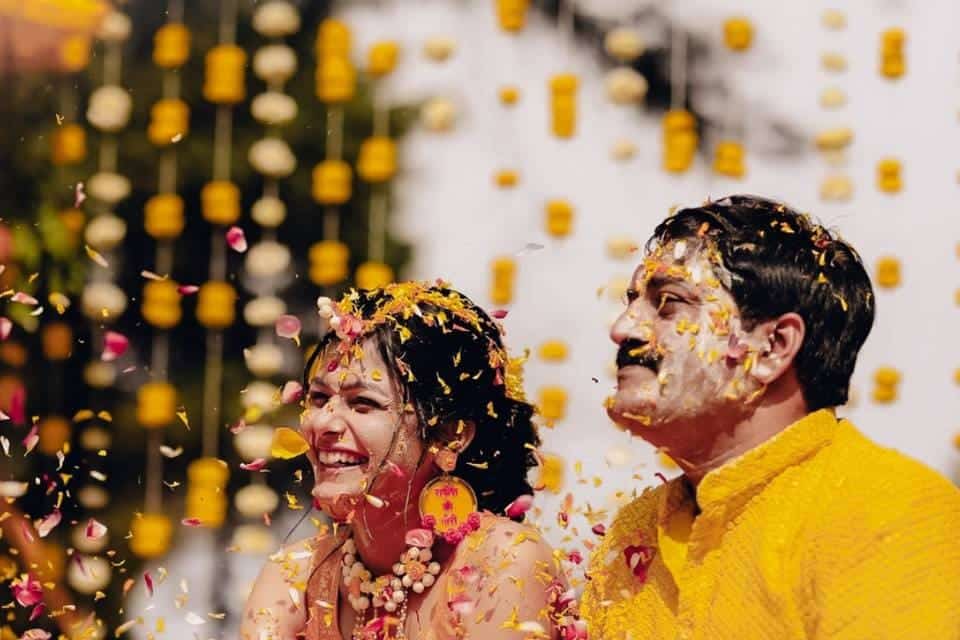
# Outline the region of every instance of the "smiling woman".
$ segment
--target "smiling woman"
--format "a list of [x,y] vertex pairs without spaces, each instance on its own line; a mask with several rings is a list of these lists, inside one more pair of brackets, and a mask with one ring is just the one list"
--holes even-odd
[[353,291],[337,304],[320,299],[321,313],[332,327],[309,358],[304,381],[308,392],[301,425],[315,477],[314,504],[338,523],[332,532],[296,544],[275,555],[261,573],[244,613],[243,637],[293,638],[305,633],[308,640],[339,638],[446,638],[587,637],[557,560],[534,528],[520,524],[533,491],[525,476],[534,463],[539,438],[531,421],[533,407],[524,400],[518,360],[511,360],[503,346],[499,326],[468,298],[442,284],[400,283],[379,290]]

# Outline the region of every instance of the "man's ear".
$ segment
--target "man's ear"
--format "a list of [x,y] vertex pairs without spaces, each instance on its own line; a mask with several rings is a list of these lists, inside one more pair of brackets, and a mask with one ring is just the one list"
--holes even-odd
[[764,385],[770,385],[782,376],[793,364],[796,356],[802,346],[805,333],[805,324],[801,316],[793,311],[782,315],[775,319],[759,323],[751,332],[758,347],[755,362],[751,370],[751,376]]

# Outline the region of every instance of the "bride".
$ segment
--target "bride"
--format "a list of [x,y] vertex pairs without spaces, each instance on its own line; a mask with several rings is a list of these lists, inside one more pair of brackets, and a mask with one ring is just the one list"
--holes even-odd
[[407,282],[374,290],[352,291],[337,304],[321,297],[320,311],[331,327],[307,363],[304,387],[307,391],[300,427],[315,476],[313,504],[330,516],[334,526],[272,555],[255,583],[243,615],[240,636],[246,640],[414,639],[587,638],[571,592],[567,589],[559,559],[534,528],[521,523],[533,492],[526,478],[540,440],[531,421],[533,407],[524,400],[517,361],[509,361],[497,325],[467,297],[439,282],[435,285]]

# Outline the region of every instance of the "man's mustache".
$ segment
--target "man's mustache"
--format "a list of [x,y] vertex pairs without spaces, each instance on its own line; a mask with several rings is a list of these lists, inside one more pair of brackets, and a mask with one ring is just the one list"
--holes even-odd
[[627,340],[620,344],[617,354],[616,362],[618,369],[628,366],[635,365],[646,367],[657,373],[660,363],[660,359],[655,349],[651,343],[638,340]]

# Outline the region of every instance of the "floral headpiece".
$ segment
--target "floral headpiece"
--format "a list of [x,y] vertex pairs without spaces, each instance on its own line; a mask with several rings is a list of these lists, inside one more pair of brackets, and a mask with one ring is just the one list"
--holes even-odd
[[[339,340],[337,347],[340,358],[331,362],[331,370],[347,364],[351,358],[360,357],[362,351],[358,343],[363,338],[370,335],[385,323],[391,325],[402,345],[414,335],[406,322],[415,316],[428,326],[438,326],[445,331],[457,324],[468,325],[482,333],[485,324],[501,331],[500,326],[473,306],[471,302],[455,291],[449,289],[449,283],[438,279],[435,283],[411,281],[387,284],[381,291],[385,294],[372,312],[362,310],[362,293],[353,288],[336,303],[328,297],[320,297],[317,301],[319,316],[327,321],[330,330],[335,332]],[[506,395],[513,400],[526,401],[523,387],[523,366],[528,354],[511,359],[505,348],[490,340],[488,346],[488,362],[491,368],[503,371],[502,381],[506,388]],[[428,305],[433,308],[425,312],[420,305]]]

